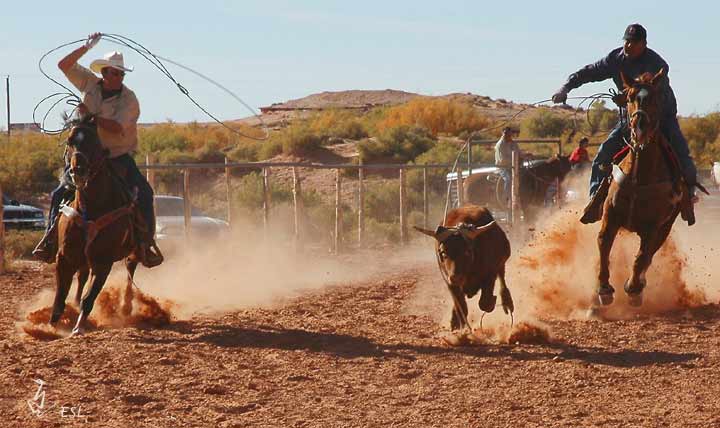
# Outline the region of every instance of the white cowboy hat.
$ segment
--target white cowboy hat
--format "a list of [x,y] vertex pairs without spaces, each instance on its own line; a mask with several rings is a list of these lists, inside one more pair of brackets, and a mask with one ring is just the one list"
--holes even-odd
[[90,69],[97,73],[101,72],[102,68],[109,67],[117,69],[123,71],[128,72],[132,72],[134,68],[132,67],[125,67],[122,53],[115,51],[108,53],[104,55],[103,59],[98,59],[93,61],[90,65]]

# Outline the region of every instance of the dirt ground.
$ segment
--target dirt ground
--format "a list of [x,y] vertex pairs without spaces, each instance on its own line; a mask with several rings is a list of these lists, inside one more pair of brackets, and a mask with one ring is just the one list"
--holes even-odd
[[[247,287],[268,292],[261,297],[245,294],[232,264],[216,265],[218,256],[191,269],[187,263],[162,265],[155,275],[140,275],[139,288],[159,300],[136,298],[136,318],[118,325],[98,317],[99,328],[79,337],[28,336],[22,329],[29,312],[42,307],[54,285],[52,268],[30,262],[16,264],[13,271],[0,277],[0,426],[10,428],[70,426],[125,427],[605,427],[720,427],[720,335],[720,309],[713,286],[717,286],[716,274],[691,268],[716,251],[696,245],[674,264],[658,255],[656,271],[648,276],[656,291],[647,293],[647,311],[634,313],[621,310],[604,321],[590,321],[577,314],[587,293],[569,292],[590,287],[573,285],[594,268],[574,241],[588,241],[594,231],[571,233],[561,228],[561,235],[541,234],[529,245],[515,250],[508,283],[515,296],[517,312],[513,332],[507,332],[509,321],[499,308],[486,319],[486,343],[455,348],[443,343],[450,305],[432,258],[431,245],[424,237],[401,259],[378,255],[360,260],[351,255],[326,266],[319,255],[298,265],[314,274],[303,279],[310,285],[299,285],[299,268],[275,253],[276,263],[262,269]],[[116,309],[117,295],[110,292],[96,308],[98,315]],[[553,269],[573,268],[574,275],[537,267],[548,262],[556,257]],[[235,252],[231,261],[253,263],[252,257]],[[161,277],[171,275],[170,288],[160,288]],[[236,278],[235,282],[215,276],[224,271]],[[391,266],[381,271],[369,267],[384,262]],[[333,273],[340,266],[347,266],[344,276]],[[669,297],[670,282],[681,284]],[[617,307],[624,307],[619,288]],[[167,300],[184,293],[187,299]],[[470,322],[479,326],[476,312]],[[681,226],[679,234],[690,236]]]

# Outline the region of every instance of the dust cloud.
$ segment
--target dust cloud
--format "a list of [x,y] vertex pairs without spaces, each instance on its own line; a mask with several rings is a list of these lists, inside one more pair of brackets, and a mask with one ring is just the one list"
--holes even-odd
[[402,249],[353,250],[338,256],[332,255],[323,244],[296,249],[291,238],[284,234],[264,238],[262,233],[246,230],[242,233],[205,243],[195,242],[167,258],[166,262],[157,268],[139,271],[135,279],[140,289],[149,294],[172,301],[175,306],[172,314],[179,318],[187,318],[197,314],[215,315],[260,306],[267,306],[282,302],[308,291],[318,290],[331,286],[347,286],[353,283],[360,283],[392,273],[396,273],[418,263],[427,264],[433,260],[433,253],[426,251],[425,247],[412,246]]

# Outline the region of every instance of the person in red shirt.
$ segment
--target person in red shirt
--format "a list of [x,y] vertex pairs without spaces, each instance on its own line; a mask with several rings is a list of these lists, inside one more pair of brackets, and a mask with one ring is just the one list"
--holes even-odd
[[569,160],[573,168],[581,168],[585,166],[590,163],[589,155],[587,149],[589,142],[587,137],[583,137],[578,143],[578,147],[576,147],[570,156]]

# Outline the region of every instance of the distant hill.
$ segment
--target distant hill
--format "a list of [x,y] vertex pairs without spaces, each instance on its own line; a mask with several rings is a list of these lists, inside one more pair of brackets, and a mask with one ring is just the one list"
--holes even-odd
[[[269,126],[280,126],[295,119],[306,117],[313,112],[328,109],[339,109],[368,110],[375,107],[397,105],[405,103],[417,97],[428,97],[424,95],[398,90],[387,89],[383,90],[368,90],[326,91],[301,98],[273,104],[260,108],[263,121]],[[502,99],[493,99],[489,97],[470,93],[453,93],[438,97],[442,98],[449,98],[471,103],[484,114],[495,119],[508,119],[524,108],[535,109],[526,104],[516,103]],[[258,119],[253,117],[237,120],[248,125],[259,125]],[[554,110],[573,112],[566,107],[553,106]]]

